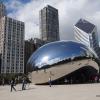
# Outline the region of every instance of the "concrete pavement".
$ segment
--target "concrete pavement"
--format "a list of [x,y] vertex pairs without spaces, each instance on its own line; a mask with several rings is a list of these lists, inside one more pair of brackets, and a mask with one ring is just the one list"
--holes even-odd
[[8,86],[0,86],[0,100],[100,100],[100,83],[95,84],[97,83],[93,84],[88,84],[72,85],[55,85],[51,87],[47,86],[49,85],[43,86],[35,85],[31,84],[25,88],[27,89],[23,91],[21,89],[21,85],[17,85],[15,88],[17,89],[17,92],[13,91],[14,92],[10,92],[10,86],[6,85]]

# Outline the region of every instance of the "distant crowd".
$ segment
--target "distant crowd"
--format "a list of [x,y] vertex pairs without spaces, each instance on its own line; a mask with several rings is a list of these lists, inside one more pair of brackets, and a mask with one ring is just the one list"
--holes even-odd
[[84,79],[82,82],[82,78],[80,82],[80,80],[76,80],[72,78],[69,79],[65,78],[64,83],[67,84],[71,84],[84,83],[100,83],[100,75],[94,75],[90,77],[88,77],[90,78],[84,81]]

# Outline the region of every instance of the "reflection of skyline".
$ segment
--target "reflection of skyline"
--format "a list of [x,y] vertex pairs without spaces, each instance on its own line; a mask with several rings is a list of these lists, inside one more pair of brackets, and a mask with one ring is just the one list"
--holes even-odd
[[29,61],[27,62],[33,64],[31,65],[35,67],[35,66],[40,68],[47,65],[47,66],[49,65],[56,64],[56,63],[68,60],[73,60],[77,58],[81,58],[80,59],[83,57],[94,57],[91,55],[94,55],[94,53],[90,51],[89,50],[87,47],[82,44],[76,42],[70,41],[65,42],[67,41],[61,41],[59,42],[54,42],[47,44],[40,48],[34,53],[33,54],[29,60]]
[[[90,82],[89,80],[92,75],[97,74],[98,74],[99,66],[98,60],[97,59],[91,51],[89,51],[88,47],[80,43],[73,41],[55,41],[57,42],[52,42],[48,44],[47,44],[40,48],[34,53],[33,54],[33,60],[32,57],[29,59],[27,66],[30,69],[27,71],[31,72],[32,80],[35,84],[48,84],[48,80],[50,76],[52,79],[53,84],[64,84],[64,80],[67,78],[70,82],[70,79],[73,79],[73,83],[77,83],[77,79],[79,82],[79,83]],[[40,53],[39,54],[36,60],[34,61],[34,55],[35,57],[38,53]],[[83,78],[81,74],[83,74],[84,77]],[[32,62],[34,62],[34,66],[32,63]],[[86,78],[86,80],[83,79]],[[51,73],[53,74],[50,74]]]

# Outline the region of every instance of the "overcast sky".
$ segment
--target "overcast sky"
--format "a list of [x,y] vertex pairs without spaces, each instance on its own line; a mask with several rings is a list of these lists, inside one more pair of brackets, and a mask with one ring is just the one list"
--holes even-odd
[[40,37],[39,26],[39,12],[44,6],[49,5],[50,5],[58,9],[59,13],[59,21],[60,39],[63,40],[73,40],[74,38],[74,31],[73,27],[76,22],[81,18],[83,18],[91,22],[97,26],[98,34],[99,38],[100,36],[100,0],[5,0],[5,4],[7,7],[8,16],[19,20],[25,22],[25,39],[28,39],[32,37],[32,38],[37,37],[39,38]]

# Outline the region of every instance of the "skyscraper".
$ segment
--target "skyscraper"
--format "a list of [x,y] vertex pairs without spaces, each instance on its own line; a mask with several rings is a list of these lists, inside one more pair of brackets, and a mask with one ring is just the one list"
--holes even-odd
[[4,4],[2,3],[0,3],[0,18],[4,16],[6,16],[6,8]]
[[[24,31],[25,27],[24,26],[24,22],[19,21],[8,17],[6,16],[2,16],[0,20],[1,20],[0,27],[0,46],[1,62],[1,73],[24,73]],[[2,11],[2,9],[0,9],[0,14]]]
[[100,57],[99,47],[98,36],[97,31],[97,27],[93,24],[83,19],[81,19],[75,24],[74,28],[75,38],[77,41],[82,43],[91,48],[96,52],[99,57]]
[[59,25],[58,10],[57,9],[52,7],[48,5],[47,6],[43,8],[40,12],[40,28],[41,36],[41,40],[49,42],[56,41],[60,40],[59,39]]

